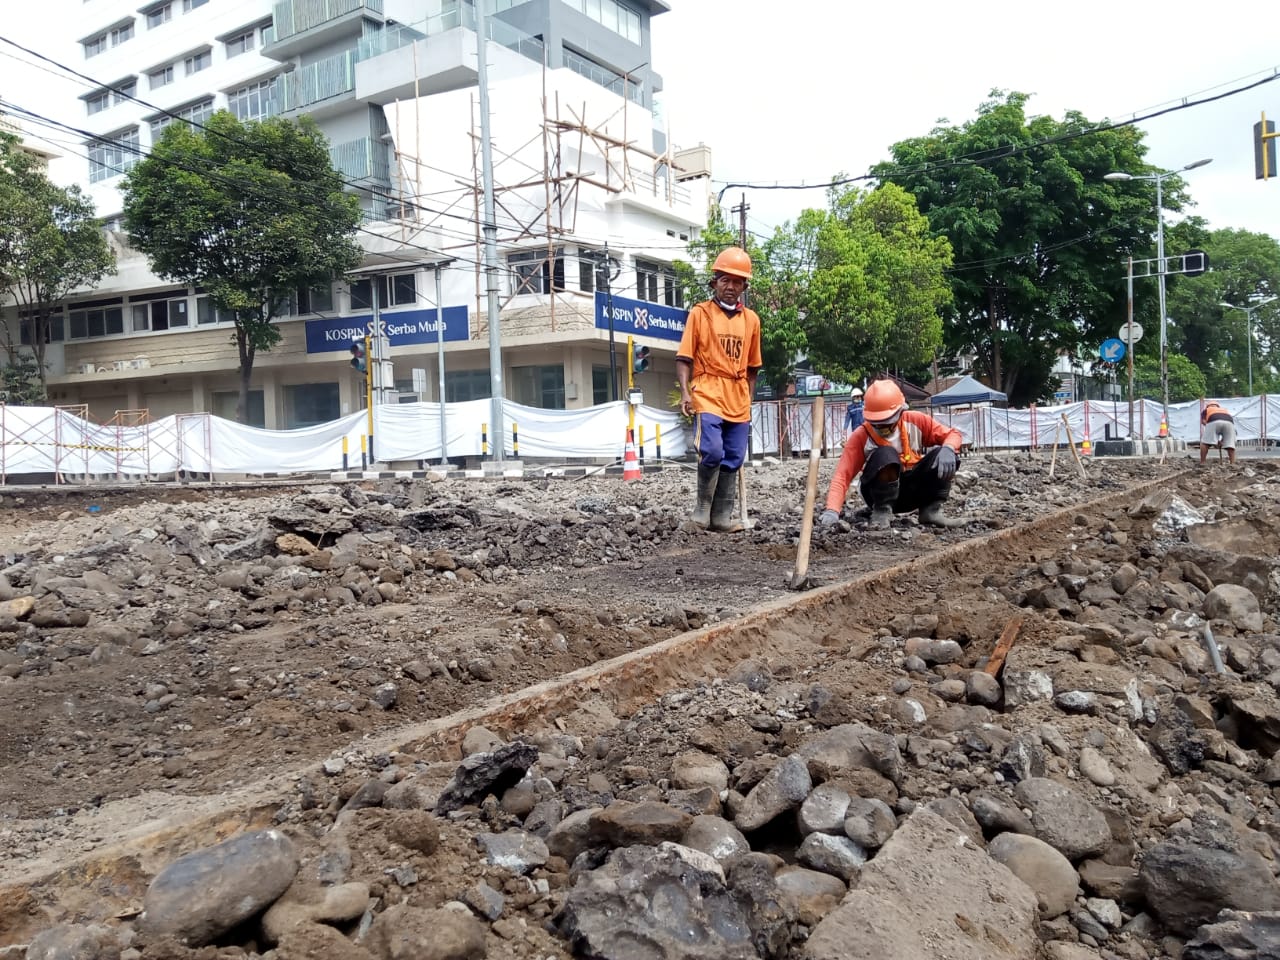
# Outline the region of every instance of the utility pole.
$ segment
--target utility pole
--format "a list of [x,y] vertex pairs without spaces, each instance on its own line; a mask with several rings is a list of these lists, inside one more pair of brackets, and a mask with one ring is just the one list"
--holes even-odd
[[598,282],[606,294],[606,310],[607,314],[610,369],[610,401],[616,401],[618,397],[617,361],[612,288],[612,283],[615,278],[612,268],[612,263],[606,241],[599,264],[598,275]]
[[[745,193],[742,193],[739,205],[731,207],[731,212],[739,214],[739,246],[745,251],[747,248],[747,212],[749,208],[745,198]],[[742,301],[744,306],[748,305],[748,289],[743,288]]]
[[476,0],[475,10],[483,188],[484,265],[487,294],[487,318],[489,334],[489,356],[491,379],[491,427],[493,439],[493,462],[499,466],[505,457],[505,433],[503,423],[503,400],[504,396],[498,292],[497,240],[490,124],[489,93],[487,83],[487,34],[485,14],[485,0]]

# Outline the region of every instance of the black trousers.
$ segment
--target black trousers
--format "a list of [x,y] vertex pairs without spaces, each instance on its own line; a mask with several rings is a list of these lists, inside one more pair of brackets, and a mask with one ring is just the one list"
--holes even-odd
[[[931,448],[911,469],[904,469],[898,451],[892,447],[878,445],[867,458],[861,476],[860,491],[868,506],[891,505],[894,513],[906,513],[948,498],[951,490],[951,481],[943,481],[937,476],[935,465],[940,447]],[[880,474],[892,472],[893,480],[880,480]]]

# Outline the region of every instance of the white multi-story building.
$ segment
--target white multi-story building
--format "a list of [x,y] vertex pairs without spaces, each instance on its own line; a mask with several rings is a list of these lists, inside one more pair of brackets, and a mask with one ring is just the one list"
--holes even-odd
[[[118,256],[118,274],[66,304],[54,324],[48,351],[51,400],[58,404],[84,404],[104,422],[122,411],[146,411],[153,417],[201,411],[232,416],[240,379],[230,328],[201,291],[157,279],[119,231],[121,178],[170,122],[200,123],[221,108],[243,119],[310,114],[327,135],[334,164],[367,213],[360,237],[367,254],[363,269],[324,288],[297,291],[278,346],[256,357],[248,420],[271,428],[291,428],[336,418],[364,404],[363,377],[351,369],[349,345],[369,324],[376,283],[400,398],[466,400],[488,396],[490,380],[483,257],[475,12],[468,0],[177,0],[59,0],[77,25],[74,50],[52,48],[51,56],[91,78],[79,100],[57,111],[56,120],[87,132],[82,149],[56,162],[54,177],[81,182],[96,202]],[[651,348],[652,368],[637,378],[653,403],[673,384],[680,298],[671,265],[705,222],[710,171],[707,150],[671,151],[653,103],[662,81],[651,69],[650,19],[669,10],[665,0],[489,0],[487,60],[499,251],[503,378],[508,398],[534,407],[577,408],[612,399],[608,305],[612,307],[617,378],[625,385],[625,336]],[[605,263],[612,280],[608,297],[598,289]],[[443,341],[444,383],[437,377],[439,342]],[[444,329],[435,329],[438,288]],[[5,321],[22,326],[11,306]]]

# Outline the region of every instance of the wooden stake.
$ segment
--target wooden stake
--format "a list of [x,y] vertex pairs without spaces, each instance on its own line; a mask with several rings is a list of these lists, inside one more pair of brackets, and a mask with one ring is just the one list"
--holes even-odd
[[1019,631],[1024,621],[1024,617],[1019,615],[1007,623],[983,671],[993,677],[997,677],[1002,669],[1005,660],[1016,640]]
[[1048,476],[1051,480],[1054,477],[1059,440],[1062,425],[1058,422],[1055,426],[1055,430],[1051,460]]
[[824,398],[820,393],[813,403],[812,414],[813,422],[810,454],[806,493],[799,544],[797,548],[796,564],[789,585],[791,589],[802,589],[808,582],[807,573],[821,452],[823,424]]
[[1073,454],[1081,476],[1082,478],[1086,477],[1086,474],[1082,459],[1078,451],[1075,446],[1069,423],[1064,412],[1061,417],[1066,433],[1069,446]]

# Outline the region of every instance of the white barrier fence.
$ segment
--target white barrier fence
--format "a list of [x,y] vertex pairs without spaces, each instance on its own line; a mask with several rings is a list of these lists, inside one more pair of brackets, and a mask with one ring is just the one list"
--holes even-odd
[[[284,431],[257,429],[203,413],[171,416],[153,422],[96,424],[84,418],[84,408],[0,406],[0,484],[12,476],[51,475],[57,480],[82,477],[161,478],[180,474],[284,474],[360,468],[362,441],[369,437],[367,410],[316,426]],[[449,458],[481,458],[486,433],[491,446],[501,441],[504,456],[556,462],[622,460],[628,409],[623,401],[577,410],[547,410],[504,401],[501,437],[486,423],[492,409],[488,399],[445,405],[445,424]],[[1160,404],[1142,399],[1134,403],[1134,429],[1130,435],[1128,404],[1095,401],[1021,409],[984,407],[931,411],[936,418],[960,430],[967,444],[978,449],[1025,448],[1052,445],[1064,414],[1077,444],[1088,435],[1094,444],[1105,438],[1156,437],[1160,431]],[[439,461],[442,453],[439,406],[431,402],[376,407],[372,449],[379,464]],[[753,404],[752,453],[770,455],[809,450],[812,437],[812,402],[776,401]],[[688,432],[675,411],[640,406],[636,412],[637,443],[643,435],[647,457],[680,458],[690,452]],[[1218,400],[1235,417],[1238,437],[1243,442],[1280,440],[1280,397],[1261,396]],[[1169,407],[1168,434],[1193,444],[1199,442],[1201,402],[1195,401]],[[833,401],[825,405],[824,448],[834,450],[842,445],[847,401]]]

